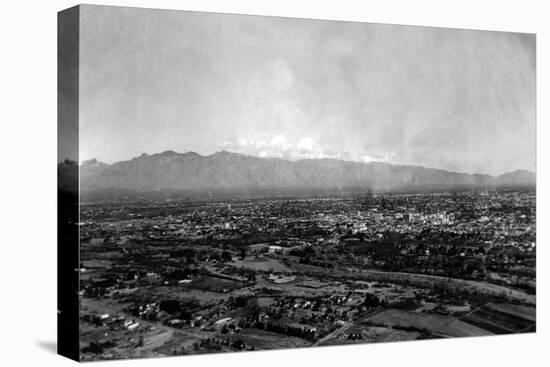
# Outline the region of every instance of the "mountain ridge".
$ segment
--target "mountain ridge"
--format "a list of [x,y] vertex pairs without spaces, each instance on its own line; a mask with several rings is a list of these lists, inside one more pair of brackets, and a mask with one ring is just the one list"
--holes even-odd
[[418,166],[396,165],[380,162],[365,163],[326,158],[291,161],[278,158],[264,158],[223,151],[204,156],[194,152],[179,153],[172,151],[165,151],[160,153],[144,154],[126,161],[121,161],[110,164],[100,162],[94,159],[84,162],[79,166],[81,191],[88,192],[107,190],[119,190],[137,192],[166,191],[199,192],[262,191],[267,192],[301,190],[353,190],[359,192],[380,192],[446,190],[524,186],[535,186],[536,176],[534,172],[523,170],[517,170],[497,176],[476,173],[471,174]]

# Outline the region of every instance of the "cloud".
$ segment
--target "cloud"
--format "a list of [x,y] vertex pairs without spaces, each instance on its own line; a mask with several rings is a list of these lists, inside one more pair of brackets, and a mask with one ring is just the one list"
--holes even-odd
[[306,136],[301,138],[291,139],[282,134],[277,134],[271,137],[244,137],[234,141],[226,141],[220,145],[220,149],[231,151],[237,153],[265,158],[279,158],[293,161],[303,159],[318,159],[327,158],[367,163],[376,161],[379,162],[392,162],[394,157],[375,152],[371,153],[364,152],[342,151],[331,151],[325,150],[311,138]]
[[306,153],[313,152],[314,150],[314,143],[312,139],[307,137],[301,138],[297,145],[297,149],[299,152]]
[[277,150],[288,150],[292,147],[289,143],[287,137],[281,134],[278,134],[271,140],[270,145],[273,148]]

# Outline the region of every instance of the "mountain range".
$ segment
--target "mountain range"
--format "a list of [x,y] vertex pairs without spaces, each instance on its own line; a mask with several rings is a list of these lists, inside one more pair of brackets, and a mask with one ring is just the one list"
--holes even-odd
[[93,160],[83,162],[80,166],[68,162],[60,163],[58,168],[60,186],[64,180],[64,176],[80,167],[80,188],[82,193],[105,192],[132,192],[136,193],[153,192],[183,192],[194,193],[253,192],[262,193],[338,191],[353,192],[415,192],[439,190],[454,190],[478,188],[520,187],[535,186],[536,176],[534,172],[519,170],[497,176],[461,173],[418,166],[396,165],[377,162],[364,163],[330,159],[307,159],[292,161],[275,158],[261,158],[223,151],[206,156],[191,152],[185,153],[167,152],[149,155],[145,154],[130,160],[108,164]]

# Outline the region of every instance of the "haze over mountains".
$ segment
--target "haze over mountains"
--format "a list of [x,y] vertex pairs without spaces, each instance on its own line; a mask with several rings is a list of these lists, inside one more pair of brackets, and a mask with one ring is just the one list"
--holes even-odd
[[[144,154],[131,160],[107,164],[93,160],[84,162],[80,167],[80,188],[82,193],[114,191],[143,193],[164,191],[201,193],[222,192],[262,192],[267,194],[279,192],[337,191],[372,192],[422,191],[525,186],[535,186],[537,176],[533,172],[518,170],[495,177],[489,175],[460,173],[417,166],[405,166],[374,162],[368,163],[351,162],[333,159],[307,159],[296,161],[290,161],[274,158],[261,158],[223,151],[207,156],[203,156],[193,152],[181,153],[168,151],[151,155]],[[68,172],[72,170],[66,163],[60,163],[59,172]]]

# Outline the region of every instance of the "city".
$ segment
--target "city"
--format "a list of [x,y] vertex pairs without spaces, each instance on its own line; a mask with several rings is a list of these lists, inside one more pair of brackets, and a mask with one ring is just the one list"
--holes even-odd
[[232,199],[228,200],[175,199],[80,203],[80,346],[83,360],[130,358],[363,343],[531,332],[535,330],[535,260],[536,246],[535,189],[512,189],[412,194],[360,195],[301,198]]

